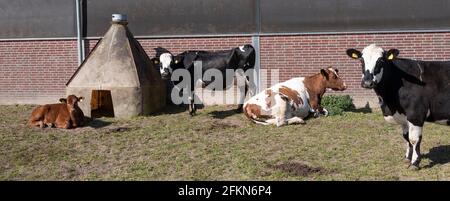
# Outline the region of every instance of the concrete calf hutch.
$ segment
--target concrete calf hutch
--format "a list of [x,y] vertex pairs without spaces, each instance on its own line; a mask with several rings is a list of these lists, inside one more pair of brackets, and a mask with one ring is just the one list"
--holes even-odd
[[101,117],[101,116],[125,118],[140,115],[146,115],[165,107],[166,91],[165,84],[151,62],[144,50],[128,29],[125,15],[113,15],[112,25],[101,40],[97,44],[89,55],[76,71],[67,84],[66,93],[84,97],[85,101],[79,104],[85,115],[89,117]]

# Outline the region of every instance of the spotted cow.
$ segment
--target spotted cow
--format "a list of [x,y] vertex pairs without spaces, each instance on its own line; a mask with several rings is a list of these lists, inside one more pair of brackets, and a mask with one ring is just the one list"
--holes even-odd
[[399,50],[393,49],[386,51],[373,43],[363,49],[362,52],[354,49],[347,49],[347,55],[352,58],[360,60],[362,65],[362,78],[361,87],[369,89],[373,89],[378,96],[382,112],[386,121],[398,124],[403,128],[402,134],[407,143],[407,147],[405,157],[411,168],[419,169],[420,157],[420,146],[422,139],[422,129],[425,121],[442,123],[450,125],[450,61],[424,61],[401,58],[396,58],[399,54]]
[[256,123],[266,125],[272,124],[273,125],[280,126],[288,124],[304,124],[304,119],[312,113],[316,116],[320,114],[328,115],[327,110],[320,105],[321,99],[327,88],[341,91],[346,89],[346,85],[339,75],[337,69],[329,68],[320,70],[320,73],[307,77],[297,77],[275,85],[265,90],[254,96],[244,103],[244,114],[250,119]]
[[[195,83],[200,80],[202,83],[202,87],[213,88],[216,90],[225,90],[231,88],[234,78],[244,79],[244,89],[238,105],[237,112],[242,112],[242,108],[245,97],[251,91],[252,81],[244,72],[248,72],[248,70],[254,69],[255,61],[255,50],[253,46],[248,44],[242,46],[236,47],[229,50],[213,51],[187,50],[175,56],[170,53],[163,53],[159,56],[160,70],[161,77],[166,80],[171,78],[172,74],[175,70],[182,69],[189,71],[189,80],[188,84],[189,88],[189,114],[194,115],[196,111],[194,100]],[[215,78],[208,81],[203,79],[205,75],[212,72],[214,77],[220,77],[222,81],[215,83]],[[200,73],[199,77],[195,76],[194,63],[196,62],[201,62]],[[233,70],[236,74],[229,74],[225,72],[228,70]],[[173,85],[179,85],[181,81],[173,81]],[[154,63],[158,63],[158,61],[154,61]],[[185,86],[177,86],[182,88]]]

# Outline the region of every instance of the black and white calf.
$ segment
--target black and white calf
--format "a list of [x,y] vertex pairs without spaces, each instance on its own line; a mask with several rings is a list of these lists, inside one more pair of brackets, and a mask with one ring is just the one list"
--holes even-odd
[[425,61],[397,58],[399,52],[396,48],[385,51],[373,43],[362,50],[362,52],[354,49],[347,49],[347,55],[354,59],[359,59],[362,63],[362,71],[363,75],[361,86],[370,89],[374,89],[379,98],[382,112],[386,121],[402,125],[403,132],[403,136],[407,143],[406,159],[415,169],[419,169],[420,157],[420,145],[422,138],[422,128],[425,121],[442,123],[450,126],[450,61]]
[[[251,85],[249,76],[245,74],[249,69],[253,69],[255,64],[255,51],[252,45],[247,44],[243,46],[237,47],[230,50],[216,51],[186,51],[175,56],[170,53],[164,53],[159,56],[160,68],[160,72],[163,79],[170,79],[173,72],[179,69],[183,69],[189,71],[190,77],[189,113],[194,116],[196,110],[194,102],[194,89],[195,83],[199,80],[201,80],[204,87],[209,87],[214,89],[223,90],[230,88],[232,85],[235,75],[237,75],[244,80],[244,92],[239,103],[237,110],[238,112],[242,112],[242,105]],[[201,69],[196,69],[202,74],[196,75],[195,67],[194,63],[199,61],[201,62]],[[204,75],[211,78],[210,80],[203,80]],[[178,85],[182,80],[174,82],[174,85]],[[232,74],[227,73],[228,70],[232,70]],[[222,82],[216,78],[221,76]],[[212,86],[214,84],[219,84]]]

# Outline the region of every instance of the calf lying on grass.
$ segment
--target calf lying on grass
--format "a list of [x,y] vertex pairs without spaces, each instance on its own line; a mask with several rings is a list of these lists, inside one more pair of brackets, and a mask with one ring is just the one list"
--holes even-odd
[[61,98],[59,101],[63,103],[54,104],[50,104],[38,106],[33,110],[29,119],[28,124],[31,127],[39,126],[40,128],[44,128],[45,126],[52,127],[63,128],[67,129],[82,126],[83,124],[84,115],[82,111],[78,106],[78,102],[80,102],[85,98],[81,97],[77,97],[74,95],[68,95],[67,99]]
[[327,110],[320,106],[321,99],[327,88],[341,91],[346,89],[346,85],[339,75],[338,70],[330,67],[329,68],[320,70],[320,73],[307,77],[303,77],[293,78],[284,82],[275,85],[265,90],[254,96],[244,103],[244,112],[246,116],[256,123],[267,125],[272,124],[279,126],[287,124],[304,123],[303,119],[307,117],[312,113],[316,116],[320,114],[328,114]]

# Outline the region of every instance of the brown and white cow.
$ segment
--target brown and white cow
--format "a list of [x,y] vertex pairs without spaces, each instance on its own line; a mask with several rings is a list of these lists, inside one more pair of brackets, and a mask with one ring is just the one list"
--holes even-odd
[[38,126],[42,128],[46,126],[50,127],[65,128],[65,129],[78,127],[83,125],[84,115],[82,111],[78,106],[78,102],[80,102],[85,98],[81,97],[77,97],[74,95],[69,95],[66,99],[62,98],[59,101],[63,103],[54,104],[50,104],[38,106],[33,110],[29,119],[28,125],[31,127]]
[[327,88],[329,88],[342,91],[346,89],[346,85],[339,75],[338,70],[330,67],[329,68],[320,70],[320,73],[307,77],[297,77],[275,85],[265,90],[254,96],[244,103],[244,112],[246,116],[256,123],[266,125],[273,124],[279,126],[287,124],[304,123],[304,118],[308,117],[312,112],[314,115],[323,114],[328,115],[327,110],[320,106],[321,99]]

